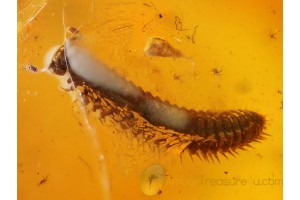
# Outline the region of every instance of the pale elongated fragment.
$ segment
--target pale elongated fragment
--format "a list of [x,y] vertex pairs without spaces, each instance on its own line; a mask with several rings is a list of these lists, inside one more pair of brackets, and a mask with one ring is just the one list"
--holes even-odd
[[155,37],[150,37],[147,41],[144,51],[145,55],[149,56],[168,57],[172,57],[176,58],[185,57],[179,50],[173,47],[170,43],[165,40],[161,38]]

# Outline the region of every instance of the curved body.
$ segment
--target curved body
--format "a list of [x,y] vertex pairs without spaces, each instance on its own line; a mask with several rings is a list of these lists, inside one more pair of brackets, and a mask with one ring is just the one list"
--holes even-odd
[[69,74],[69,78],[68,82],[72,84],[74,88],[77,88],[83,98],[86,105],[90,104],[90,110],[99,113],[99,119],[109,116],[114,122],[119,123],[121,128],[126,129],[132,129],[133,134],[145,134],[144,138],[157,144],[162,145],[169,149],[174,148],[179,148],[181,152],[187,151],[192,155],[202,155],[206,160],[208,155],[216,157],[218,153],[223,154],[227,152],[231,153],[240,148],[242,149],[250,143],[257,140],[264,139],[263,134],[263,130],[265,126],[265,117],[255,112],[244,110],[233,110],[221,112],[199,111],[190,110],[165,102],[136,86],[131,82],[126,80],[104,64],[97,60],[85,50],[73,44],[70,40],[56,52],[49,67],[50,70],[59,75]]

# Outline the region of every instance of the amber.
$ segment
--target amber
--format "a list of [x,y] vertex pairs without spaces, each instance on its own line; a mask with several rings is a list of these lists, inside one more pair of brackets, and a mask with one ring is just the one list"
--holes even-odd
[[[18,0],[18,177],[18,199],[22,200],[57,199],[198,199],[282,199],[282,23],[282,0],[267,1],[245,1],[233,0],[225,1],[197,0],[173,1],[169,0],[135,1],[109,0]],[[75,91],[64,90],[68,88],[67,80],[61,80],[42,69],[48,65],[44,55],[52,48],[56,49],[75,34],[82,39],[81,44],[120,75],[146,91],[173,104],[191,109],[217,111],[243,109],[252,110],[265,116],[267,138],[258,143],[254,143],[244,151],[239,149],[238,154],[219,157],[220,161],[208,162],[186,152],[180,155],[179,149],[166,150],[162,147],[156,147],[139,137],[134,137],[128,132],[117,129],[110,121],[98,119],[96,113],[87,113]],[[166,57],[145,55],[144,49],[149,38],[162,38],[185,57],[172,56]],[[164,178],[155,174],[145,174],[151,166],[160,166],[159,170],[163,172]],[[152,183],[159,188],[151,188]],[[145,191],[149,184],[149,192]]]

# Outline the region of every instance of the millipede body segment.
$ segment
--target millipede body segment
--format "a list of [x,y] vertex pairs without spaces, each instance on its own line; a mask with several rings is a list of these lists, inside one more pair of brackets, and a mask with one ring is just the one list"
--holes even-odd
[[64,75],[68,75],[68,83],[72,84],[71,89],[76,88],[88,110],[97,113],[100,120],[108,119],[123,129],[130,129],[134,135],[139,136],[142,134],[144,139],[170,151],[175,149],[181,153],[186,151],[192,155],[196,155],[207,160],[214,157],[218,159],[219,154],[226,156],[226,153],[234,154],[236,149],[243,149],[248,146],[254,141],[264,140],[265,117],[257,113],[246,110],[232,110],[221,112],[199,111],[191,110],[171,104],[158,98],[136,86],[131,82],[126,80],[104,64],[97,60],[85,50],[74,44],[72,40],[67,40],[65,45],[59,48],[55,54],[49,67],[50,71],[60,76]]

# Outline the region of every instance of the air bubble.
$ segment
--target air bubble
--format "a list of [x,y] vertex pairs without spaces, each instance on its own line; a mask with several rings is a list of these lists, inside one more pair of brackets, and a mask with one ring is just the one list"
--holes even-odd
[[160,194],[162,192],[162,188],[164,184],[165,176],[164,170],[162,166],[159,164],[153,164],[149,166],[143,171],[143,172],[141,176],[141,189],[144,194],[148,196],[151,196]]

